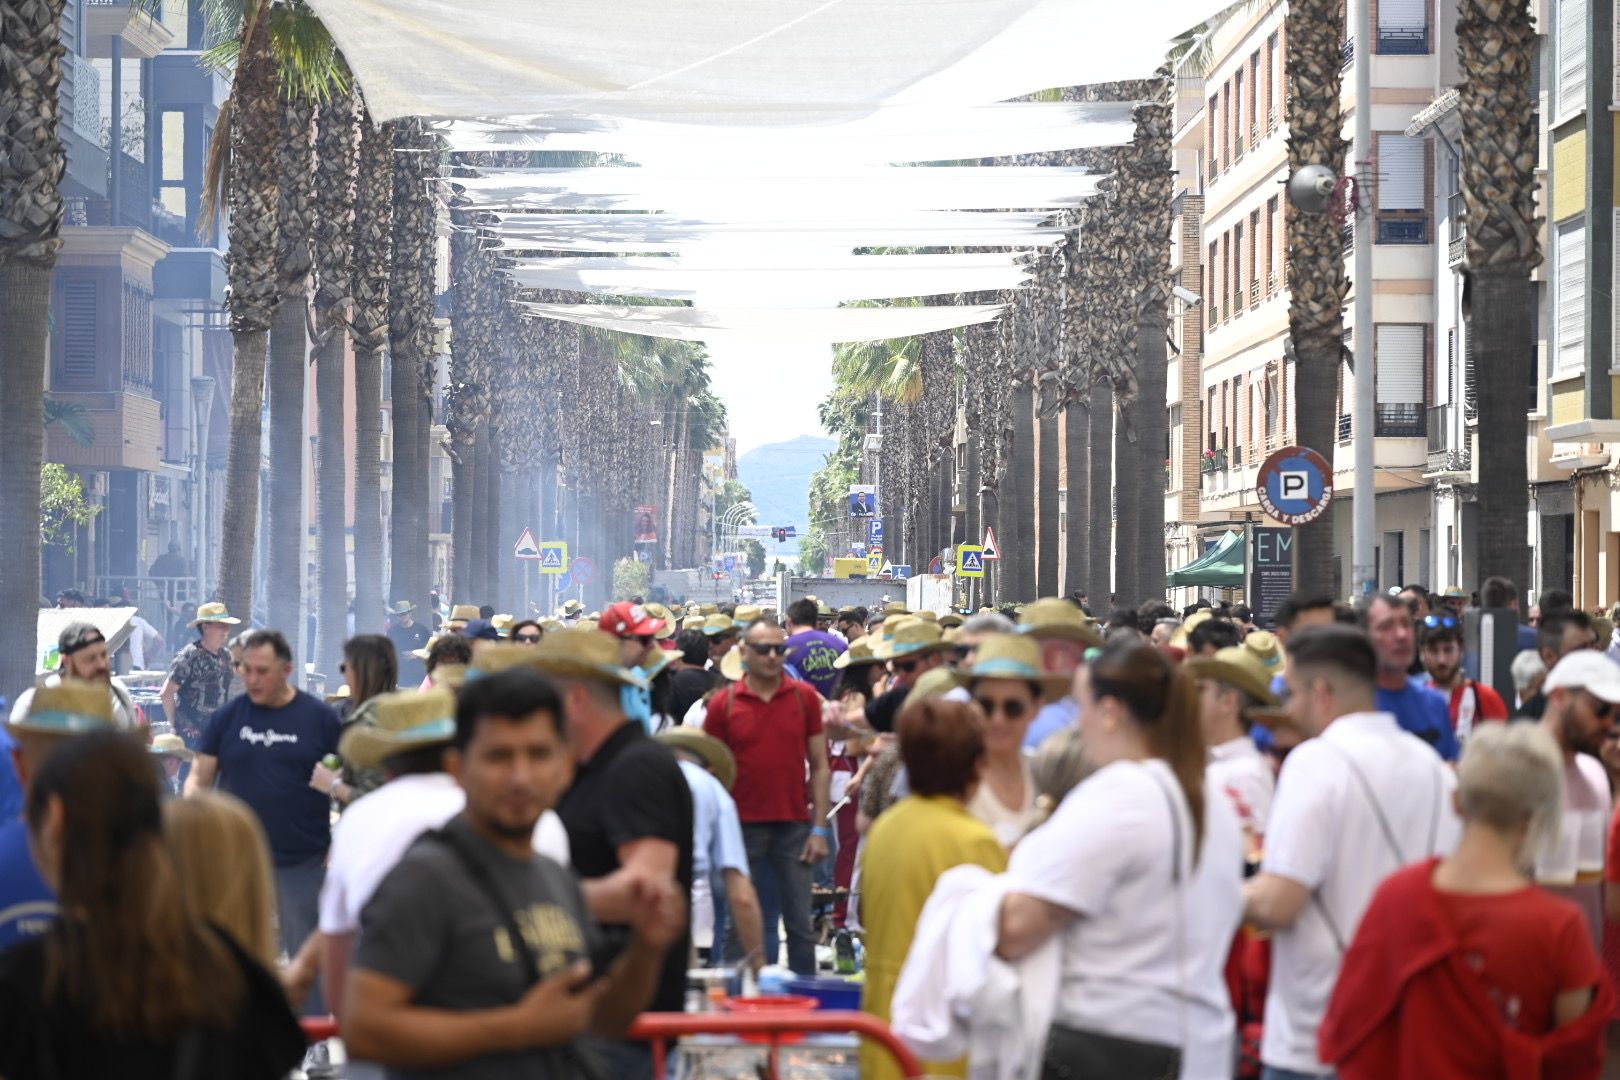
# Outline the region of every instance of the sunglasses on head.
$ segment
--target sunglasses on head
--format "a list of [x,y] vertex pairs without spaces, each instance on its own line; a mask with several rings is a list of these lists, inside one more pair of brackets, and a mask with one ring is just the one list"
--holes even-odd
[[993,716],[998,709],[1010,720],[1016,721],[1021,719],[1028,711],[1028,707],[1024,702],[1016,700],[1000,700],[991,698],[977,697],[975,702],[987,716]]
[[773,654],[785,657],[788,647],[785,643],[765,644],[749,643],[749,647],[757,654],[763,656]]
[[1454,628],[1458,626],[1458,621],[1456,617],[1430,614],[1424,617],[1422,622],[1425,627],[1430,629],[1441,628]]

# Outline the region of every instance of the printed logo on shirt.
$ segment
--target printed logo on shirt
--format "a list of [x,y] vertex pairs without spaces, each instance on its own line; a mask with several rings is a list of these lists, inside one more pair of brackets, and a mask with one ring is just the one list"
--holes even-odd
[[239,737],[242,742],[267,748],[271,747],[278,743],[286,743],[295,744],[300,740],[296,733],[283,733],[272,730],[268,730],[261,732],[256,731],[244,724],[239,731]]
[[[562,969],[585,951],[584,937],[577,922],[565,909],[555,903],[530,905],[513,913],[514,919],[531,951],[535,954],[541,976],[546,977]],[[503,962],[516,963],[518,957],[505,926],[497,926],[493,932],[497,954]]]

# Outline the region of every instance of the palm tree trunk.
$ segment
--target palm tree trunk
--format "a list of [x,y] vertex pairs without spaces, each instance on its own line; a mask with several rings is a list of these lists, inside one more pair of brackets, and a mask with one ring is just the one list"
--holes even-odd
[[1067,490],[1066,580],[1064,586],[1066,593],[1087,592],[1090,583],[1091,529],[1090,418],[1089,409],[1082,403],[1073,403],[1064,411]]
[[362,116],[356,195],[354,270],[355,299],[353,316],[355,405],[354,544],[355,625],[357,633],[381,632],[385,613],[381,455],[382,356],[389,334],[389,295],[392,246],[393,159],[394,126],[376,126],[366,112]]
[[1158,464],[1167,453],[1166,381],[1167,377],[1167,313],[1164,301],[1149,301],[1139,311],[1137,325],[1137,367],[1140,383],[1140,395],[1136,411],[1138,440],[1134,446],[1133,464],[1136,471],[1128,485],[1122,478],[1120,489],[1130,493],[1135,505],[1134,569],[1136,589],[1131,593],[1133,604],[1165,598],[1164,497]]
[[1035,599],[1034,547],[1035,535],[1034,487],[1036,480],[1034,446],[1038,425],[1035,415],[1035,394],[1028,381],[1020,381],[1011,394],[1011,415],[1012,447],[1004,483],[1006,512],[1002,523],[1006,531],[1001,535],[1001,565],[1006,575],[1003,585],[1003,600],[1018,603]]
[[229,246],[225,259],[231,290],[228,302],[234,346],[229,443],[218,561],[222,599],[240,618],[252,618],[254,563],[258,521],[262,412],[269,327],[279,299],[276,276],[279,189],[275,155],[265,152],[280,143],[279,72],[267,19],[252,18],[244,26],[243,43],[233,81],[229,138],[232,164],[229,181]]
[[384,618],[382,501],[380,468],[381,448],[382,357],[380,350],[360,348],[355,351],[355,441],[354,542],[355,624],[357,634],[381,632]]
[[[1114,490],[1116,494],[1115,521],[1115,590],[1122,604],[1135,608],[1146,598],[1141,591],[1140,567],[1142,558],[1139,509],[1138,504],[1143,495],[1140,485],[1141,463],[1141,444],[1134,440],[1126,416],[1122,414],[1115,426],[1114,455]],[[1137,399],[1138,413],[1150,407],[1143,396]],[[1154,496],[1162,499],[1162,492],[1153,492]]]
[[1110,608],[1113,589],[1114,530],[1113,497],[1114,493],[1113,458],[1115,421],[1112,388],[1104,381],[1100,380],[1092,385],[1089,412],[1089,431],[1090,497],[1088,506],[1090,542],[1089,571],[1091,584],[1089,593],[1094,612],[1104,613]]
[[1058,574],[1060,541],[1058,504],[1060,483],[1058,416],[1055,412],[1040,417],[1037,423],[1038,452],[1037,579],[1036,596],[1047,597],[1057,595],[1060,587]]
[[452,603],[470,603],[475,601],[476,581],[473,575],[474,549],[473,525],[478,499],[477,455],[472,445],[457,446],[458,456],[452,462],[453,501],[452,506],[452,555],[451,562],[452,580],[449,584]]
[[[61,202],[53,181],[42,187],[46,202],[55,201],[55,226],[33,251],[20,256],[0,246],[0,322],[6,329],[0,333],[0,399],[14,421],[0,443],[0,510],[4,515],[0,533],[8,553],[6,573],[0,575],[0,596],[9,611],[27,615],[0,621],[0,687],[11,698],[32,684],[38,666],[37,623],[33,613],[40,605],[40,546],[41,463],[44,451],[44,379],[53,264],[60,242],[54,238],[62,218]],[[48,80],[50,107],[56,102],[54,80]],[[0,178],[6,174],[4,163],[0,161]],[[10,123],[0,118],[0,132]],[[56,14],[59,23],[61,7],[58,2]]]
[[488,598],[486,602],[505,610],[499,587],[502,544],[503,471],[495,443],[500,434],[493,427],[486,436],[482,474],[485,480],[486,504],[484,517],[486,524],[484,567],[484,596]]
[[[303,656],[304,605],[303,590],[306,532],[304,525],[305,411],[307,339],[307,298],[303,295],[286,297],[279,306],[271,329],[268,377],[270,452],[266,512],[267,578],[277,586],[266,591],[269,625],[284,631],[296,656]],[[302,686],[302,667],[294,672]]]
[[434,167],[433,140],[422,131],[419,120],[401,122],[396,132],[397,153],[394,158],[394,188],[389,315],[394,468],[392,490],[391,599],[409,600],[425,610],[431,587],[429,532],[433,500],[429,490],[431,407],[429,392],[433,378],[433,341],[435,246],[435,207],[427,179]]

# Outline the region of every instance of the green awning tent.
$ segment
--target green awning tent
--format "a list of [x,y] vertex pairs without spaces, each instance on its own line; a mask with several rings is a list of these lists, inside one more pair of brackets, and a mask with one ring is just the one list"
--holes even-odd
[[1228,532],[1212,547],[1197,559],[1185,566],[1168,574],[1166,580],[1170,587],[1202,586],[1228,588],[1242,588],[1245,584],[1245,552],[1242,532],[1234,530]]

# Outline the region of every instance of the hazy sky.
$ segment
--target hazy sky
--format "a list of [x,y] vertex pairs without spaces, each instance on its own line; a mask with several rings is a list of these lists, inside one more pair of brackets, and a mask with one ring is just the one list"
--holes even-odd
[[830,345],[794,346],[771,340],[756,344],[733,339],[708,345],[715,389],[727,407],[729,425],[740,455],[760,445],[789,440],[799,435],[823,435],[816,408],[833,387]]

